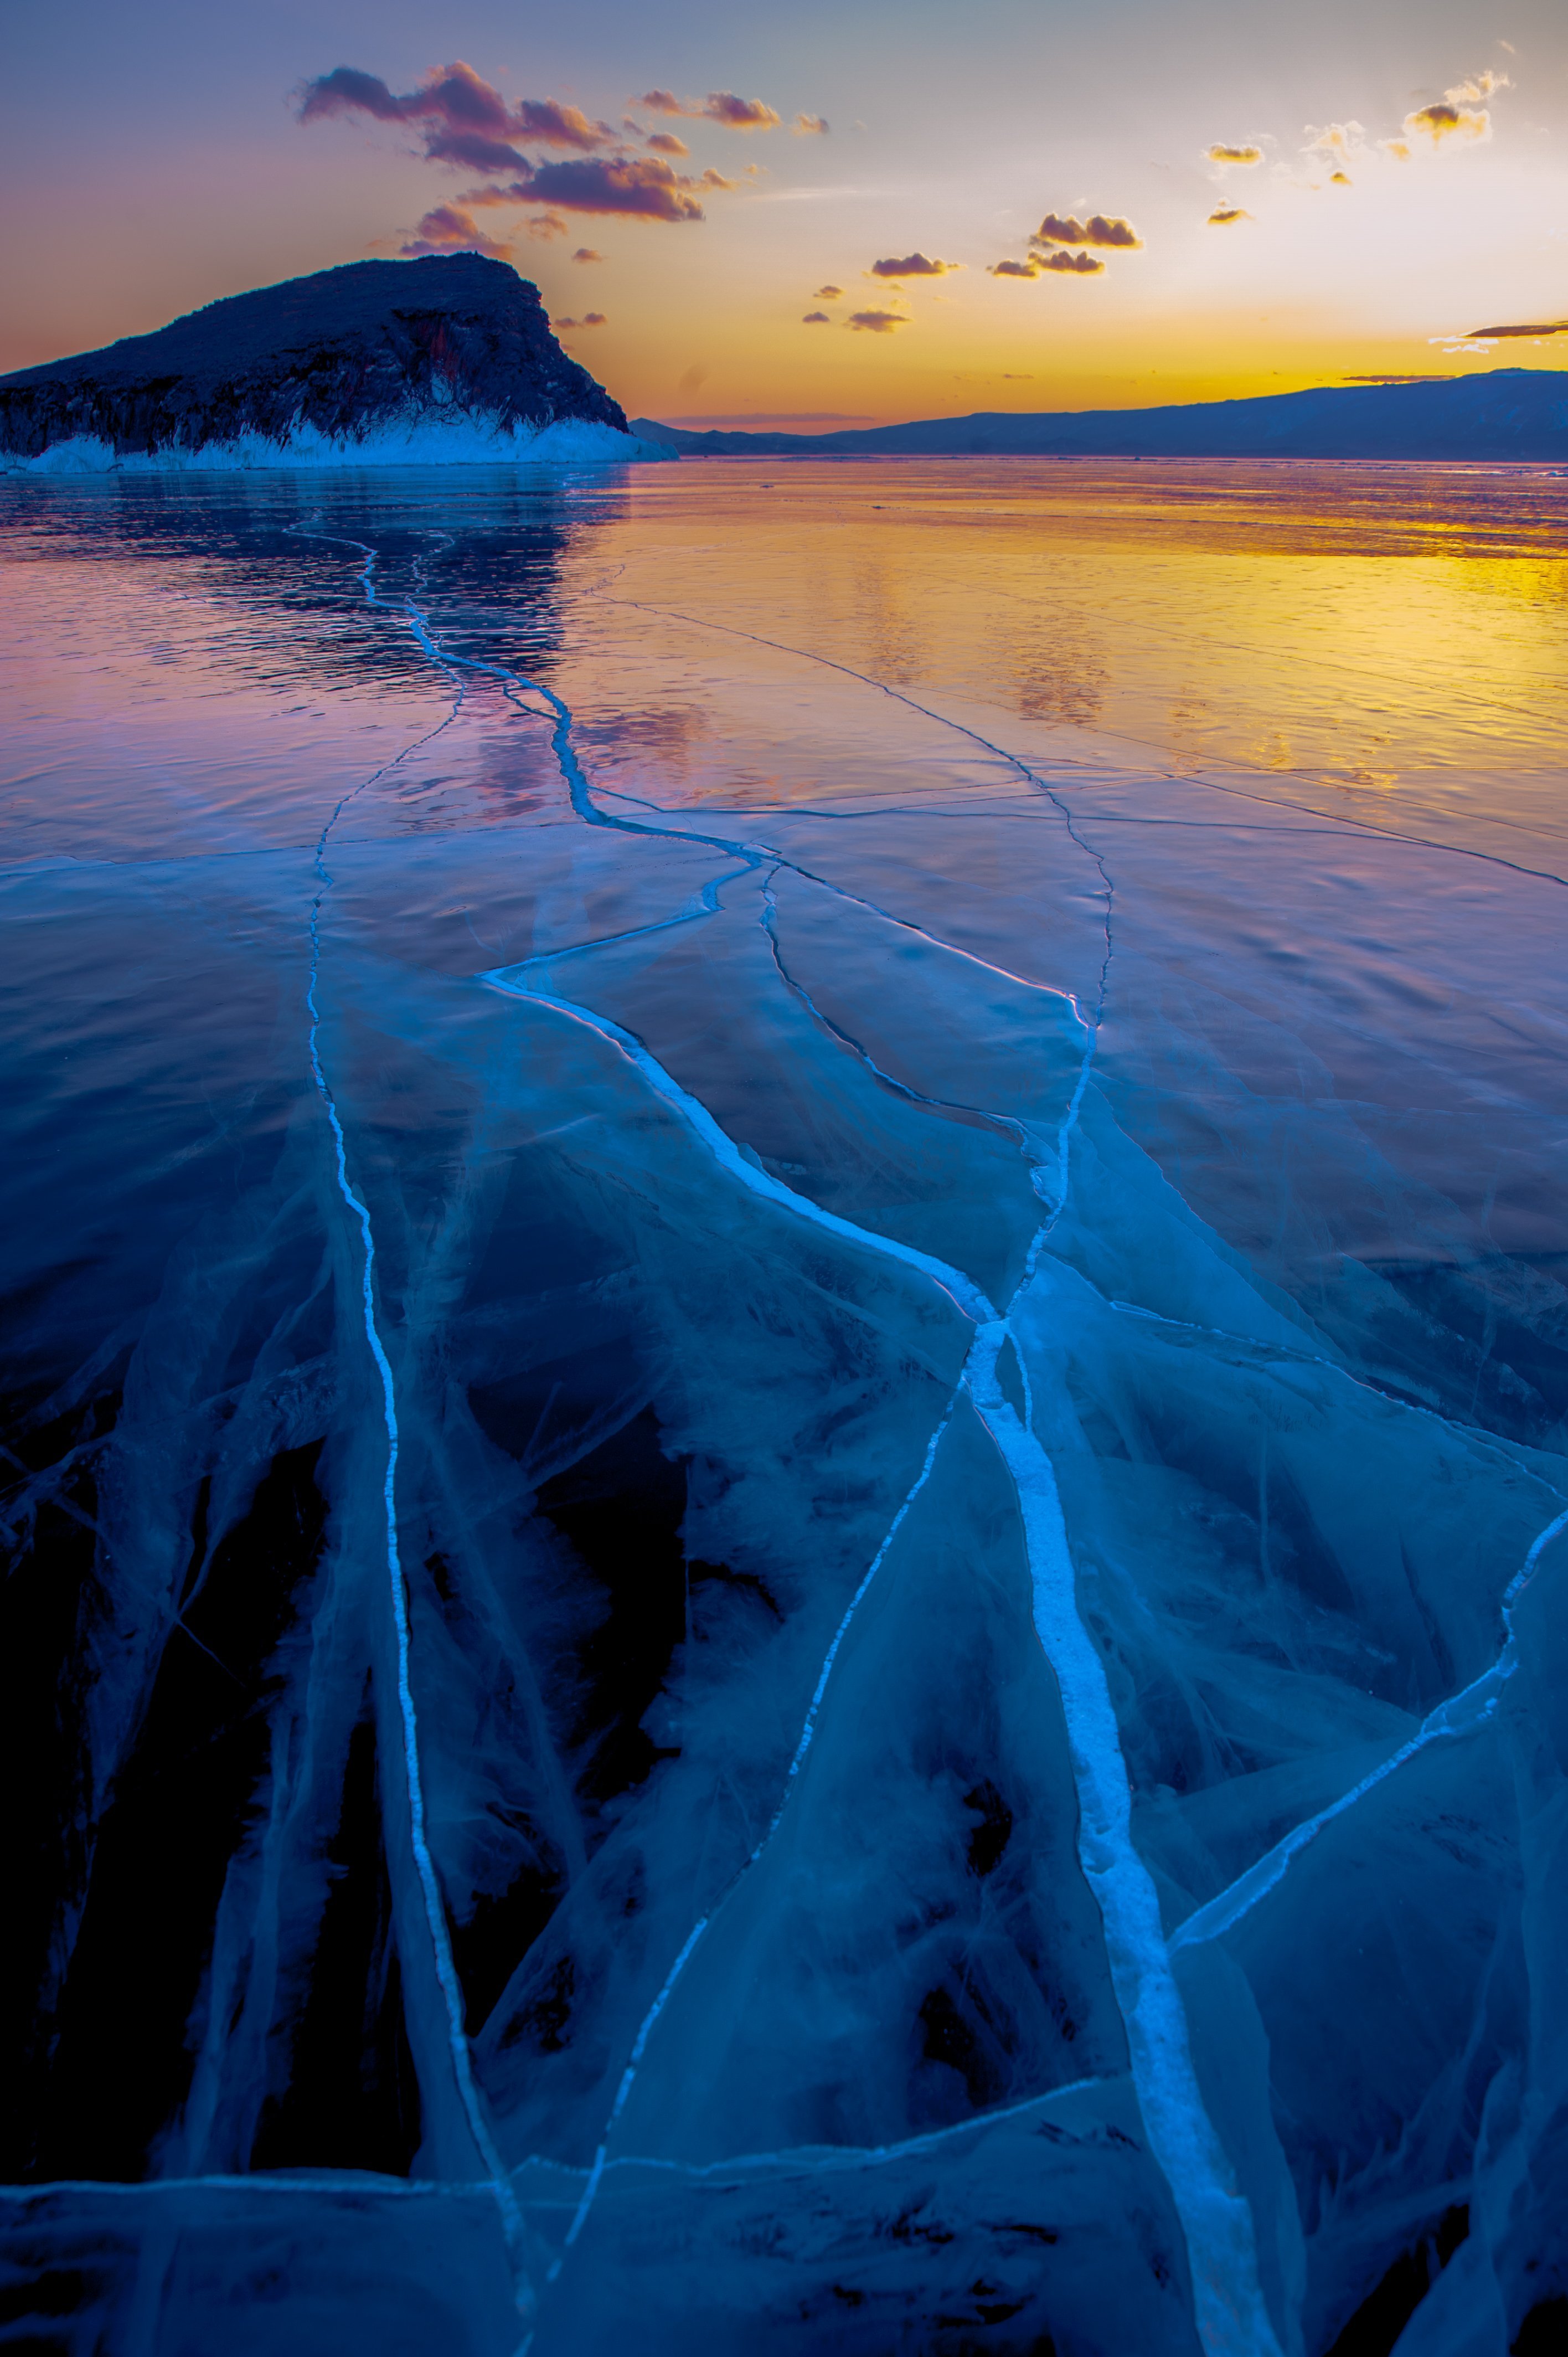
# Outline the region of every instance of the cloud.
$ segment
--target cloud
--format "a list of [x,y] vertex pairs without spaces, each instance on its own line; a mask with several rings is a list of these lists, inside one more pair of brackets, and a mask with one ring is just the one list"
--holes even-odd
[[427,160],[486,171],[529,168],[528,159],[508,142],[492,139],[479,134],[449,130],[438,126],[428,126],[424,133],[424,155]]
[[620,214],[673,223],[703,219],[702,206],[667,164],[660,157],[575,158],[543,165],[532,171],[521,192],[526,200],[553,204],[565,210],[599,214]]
[[842,296],[843,290],[840,287],[830,284],[820,286],[815,292],[817,298],[826,300],[833,300]]
[[1040,246],[1139,249],[1143,242],[1130,222],[1122,219],[1106,217],[1097,213],[1085,221],[1048,213],[1030,238],[1031,244]]
[[1363,151],[1366,135],[1363,125],[1351,119],[1344,123],[1331,123],[1317,129],[1309,124],[1305,126],[1306,143],[1302,153],[1342,164]]
[[585,328],[607,324],[607,316],[596,311],[588,311],[584,315],[582,325]]
[[722,190],[732,190],[742,185],[739,180],[727,178],[713,167],[708,167],[701,176],[701,185]]
[[1218,143],[1211,145],[1205,151],[1208,160],[1222,167],[1256,166],[1264,160],[1262,148],[1253,144],[1235,145]]
[[297,113],[302,122],[359,113],[379,121],[417,124],[422,131],[428,159],[488,171],[521,167],[527,163],[513,143],[520,138],[589,155],[613,144],[615,135],[607,124],[591,122],[578,109],[549,100],[523,100],[515,109],[463,59],[432,70],[416,91],[396,95],[381,78],[345,66],[303,84]]
[[1331,185],[1351,186],[1353,183],[1348,175],[1342,170],[1337,170],[1330,176]]
[[[713,120],[731,128],[746,131],[773,129],[781,123],[780,113],[759,99],[748,100],[728,91],[710,91],[703,101],[679,100],[671,91],[654,88],[630,102],[668,117]],[[800,117],[797,123],[827,129],[819,118]]]
[[380,120],[395,122],[433,116],[460,128],[486,129],[498,135],[510,129],[510,116],[503,97],[463,61],[457,59],[449,68],[434,70],[418,91],[398,97],[381,79],[344,65],[305,83],[300,93],[299,118],[304,121],[364,112]]
[[605,123],[590,123],[576,107],[558,105],[553,99],[541,102],[523,100],[515,112],[513,122],[518,134],[542,145],[559,146],[592,154],[615,141],[615,135]]
[[793,135],[827,135],[830,131],[830,124],[824,117],[804,113],[798,113],[790,127]]
[[509,249],[483,235],[468,211],[459,205],[441,205],[427,212],[418,224],[413,239],[399,250],[403,258],[413,258],[431,254],[473,250],[494,258],[505,259]]
[[1513,87],[1511,78],[1505,73],[1498,73],[1488,69],[1476,76],[1467,78],[1456,86],[1446,91],[1444,95],[1449,102],[1456,103],[1475,102],[1488,98],[1500,90]]
[[[676,176],[663,161],[623,156],[606,159],[576,159],[525,168],[523,175],[509,183],[486,185],[463,191],[461,204],[489,207],[549,200],[567,210],[620,214],[665,221],[702,220],[702,207],[688,192],[696,183]],[[536,216],[530,233],[549,236],[564,232],[565,223],[553,212]]]
[[1404,162],[1411,160],[1411,148],[1404,140],[1385,140],[1381,144],[1386,153],[1396,161]]
[[606,257],[596,250],[580,247],[575,250],[571,258],[576,264],[595,264],[602,262]]
[[1556,321],[1494,326],[1466,331],[1469,339],[1502,339],[1549,337],[1568,333],[1568,318]]
[[1219,205],[1213,210],[1208,218],[1208,225],[1227,225],[1240,221],[1253,219],[1251,215],[1243,209],[1230,206]]
[[803,316],[800,323],[807,324],[830,323],[830,315],[823,311],[818,310]]
[[886,310],[869,309],[856,312],[851,316],[846,324],[850,328],[880,334],[891,333],[897,327],[908,323],[905,316]]
[[939,277],[958,271],[962,265],[927,257],[923,253],[916,252],[901,258],[890,257],[875,261],[865,274],[872,277],[883,279],[900,279],[911,276]]
[[[524,225],[528,237],[543,242],[565,235],[568,224],[558,213],[548,211],[531,217]],[[476,201],[476,196],[470,196],[467,201]]]
[[773,108],[758,99],[746,100],[732,92],[709,92],[701,111],[703,115],[737,130],[771,129],[780,124],[781,117]]
[[1491,134],[1491,119],[1487,109],[1458,104],[1445,98],[1407,114],[1402,127],[1408,140],[1422,136],[1429,137],[1435,147],[1450,136],[1463,142],[1489,140]]
[[692,152],[677,131],[653,131],[649,135],[648,144],[656,156],[689,156]]
[[1064,273],[1073,274],[1093,274],[1104,271],[1105,264],[1088,252],[1072,253],[1058,248],[1036,253],[1023,261],[1005,259],[989,267],[989,274],[996,276],[1032,279],[1047,273]]

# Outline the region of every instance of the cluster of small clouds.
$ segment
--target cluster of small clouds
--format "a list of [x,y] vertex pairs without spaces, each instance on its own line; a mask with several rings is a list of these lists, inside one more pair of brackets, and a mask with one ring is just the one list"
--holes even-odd
[[[929,256],[918,250],[907,255],[878,258],[870,264],[864,275],[879,282],[902,282],[910,278],[941,278],[961,270],[963,264]],[[850,313],[842,324],[854,331],[887,334],[910,322],[908,313],[868,307]],[[842,300],[844,289],[830,282],[814,290],[818,302]],[[832,324],[832,314],[819,308],[803,315],[802,325]]]
[[[1396,163],[1409,163],[1423,143],[1434,153],[1449,142],[1462,145],[1490,139],[1492,133],[1491,114],[1485,102],[1512,84],[1509,74],[1490,69],[1466,78],[1442,96],[1405,115],[1398,135],[1372,144],[1363,124],[1353,120],[1305,126],[1305,143],[1299,152],[1311,169],[1329,166],[1328,186],[1346,188],[1354,185],[1349,165],[1372,160],[1379,150]],[[1203,158],[1219,178],[1234,170],[1256,169],[1268,160],[1264,143],[1256,137],[1236,141],[1216,141],[1203,151]],[[1208,225],[1224,227],[1254,218],[1246,209],[1222,199],[1208,212]],[[1289,171],[1282,163],[1275,169]]]
[[[631,103],[666,118],[714,121],[730,129],[745,131],[778,129],[783,120],[779,112],[759,99],[747,100],[733,92],[710,91],[703,100],[682,100],[668,90],[657,89],[643,93]],[[832,127],[823,116],[800,112],[789,127],[795,135],[826,135]],[[641,129],[631,117],[627,117],[627,127],[636,132]],[[669,138],[669,135],[654,135],[649,145]]]
[[[502,257],[508,246],[482,231],[473,209],[535,204],[548,209],[524,224],[528,235],[549,238],[564,231],[561,212],[576,212],[679,224],[703,220],[702,192],[734,190],[744,183],[711,167],[693,176],[677,171],[673,163],[691,154],[681,136],[667,130],[648,133],[633,115],[625,116],[620,130],[553,99],[509,101],[461,59],[432,70],[414,91],[396,94],[381,78],[346,65],[306,82],[297,94],[300,121],[358,116],[413,128],[428,162],[498,176],[427,211],[402,252],[406,256],[467,249]],[[705,121],[742,133],[776,130],[783,117],[763,100],[716,90],[700,100],[683,100],[656,88],[630,103],[660,117]],[[825,135],[830,126],[822,115],[799,114],[791,127],[799,135]],[[521,143],[557,153],[540,160],[526,154]],[[630,151],[628,135],[641,141],[644,153]]]
[[1461,144],[1491,139],[1493,126],[1489,110],[1483,102],[1499,91],[1512,86],[1510,76],[1487,70],[1446,90],[1443,99],[1412,112],[1404,119],[1400,138],[1382,141],[1383,149],[1397,160],[1409,161],[1415,142],[1424,138],[1435,147],[1451,139]]
[[[1092,276],[1105,271],[1104,251],[1139,249],[1144,242],[1129,221],[1095,212],[1086,220],[1048,212],[1030,238],[1026,256],[1005,258],[989,265],[989,274],[999,279],[1033,279],[1049,273]],[[1449,142],[1466,144],[1489,139],[1492,126],[1487,100],[1512,84],[1508,74],[1489,69],[1467,78],[1405,116],[1399,136],[1380,141],[1381,149],[1396,162],[1409,161],[1417,142],[1427,142],[1434,152]],[[1317,166],[1328,165],[1330,187],[1353,186],[1348,165],[1369,153],[1366,130],[1359,123],[1349,121],[1306,127],[1303,155]],[[1204,151],[1204,159],[1217,176],[1263,167],[1272,139],[1214,140]],[[916,253],[875,261],[866,274],[889,281],[944,275],[961,265]],[[1208,226],[1230,228],[1255,218],[1247,208],[1221,197],[1207,216]],[[852,323],[888,333],[906,314],[859,314]],[[1568,331],[1552,326],[1472,331],[1472,335],[1541,335]],[[830,314],[819,308],[805,315],[803,324],[830,324]],[[819,300],[840,293],[835,289],[819,289]]]
[[[1493,132],[1492,116],[1483,101],[1512,84],[1508,75],[1488,70],[1466,79],[1445,91],[1444,97],[1412,111],[1404,117],[1398,135],[1376,142],[1377,149],[1397,163],[1408,163],[1423,145],[1436,153],[1449,141],[1459,146],[1490,140]],[[1369,159],[1375,152],[1362,124],[1349,120],[1319,126],[1306,125],[1303,154],[1311,163],[1333,163],[1330,185],[1351,185],[1347,165]]]
[[[618,128],[551,97],[510,102],[464,60],[432,69],[414,90],[395,93],[381,78],[344,64],[303,84],[295,93],[300,122],[354,117],[408,128],[427,162],[483,176],[479,183],[429,209],[399,251],[407,257],[469,250],[504,260],[516,236],[548,242],[568,234],[568,215],[597,215],[677,225],[703,220],[703,195],[736,190],[762,170],[753,162],[736,178],[712,166],[690,172],[691,149],[673,124],[697,123],[747,135],[784,129],[783,114],[765,100],[719,89],[696,99],[655,87],[628,101]],[[1333,187],[1353,186],[1351,167],[1385,157],[1396,165],[1488,142],[1494,135],[1490,101],[1512,85],[1509,74],[1488,67],[1406,113],[1396,135],[1373,141],[1354,119],[1306,126],[1300,156]],[[1140,250],[1144,240],[1124,217],[1047,213],[1028,240],[1026,253],[988,265],[998,280],[1104,274],[1106,253]],[[944,279],[965,265],[916,250],[873,260],[864,275],[900,295],[906,281]],[[1266,135],[1213,141],[1202,154],[1214,179],[1262,168],[1276,143]],[[1493,326],[1434,339],[1454,351],[1487,351],[1496,341],[1568,336],[1568,319]],[[886,336],[910,321],[908,311],[868,307],[841,318],[850,330]],[[506,238],[489,235],[478,216],[499,208],[531,209]],[[1255,217],[1219,191],[1207,225],[1229,228]],[[795,137],[822,137],[831,128],[823,116],[800,112],[787,127]],[[605,313],[590,311],[556,323],[566,331],[607,325]],[[844,289],[828,283],[814,290],[818,306],[842,302]],[[585,265],[604,261],[598,250],[579,244],[570,259]],[[832,324],[834,314],[820,307],[804,314],[803,325]],[[1272,167],[1275,177],[1293,169],[1282,158]]]
[[1086,221],[1048,212],[1028,240],[1029,254],[1023,260],[1006,258],[990,266],[988,274],[995,277],[1032,279],[1047,274],[1098,274],[1106,268],[1098,249],[1140,250],[1144,242],[1128,220],[1095,213]]
[[[908,313],[877,308],[864,308],[852,313],[842,322],[845,328],[856,331],[886,334],[909,322]],[[832,324],[831,313],[818,308],[803,316],[802,324]],[[820,300],[836,300],[841,298],[843,291],[836,285],[827,285],[816,290]]]
[[[1448,142],[1462,145],[1490,140],[1493,131],[1491,113],[1484,102],[1512,85],[1509,75],[1488,69],[1444,91],[1444,97],[1406,113],[1398,135],[1377,142],[1382,152],[1397,162],[1409,162],[1423,142],[1434,152]],[[1355,157],[1372,154],[1364,126],[1354,120],[1317,127],[1308,124],[1303,154],[1320,162],[1332,161],[1338,167],[1330,179],[1348,186],[1349,177],[1343,167]]]

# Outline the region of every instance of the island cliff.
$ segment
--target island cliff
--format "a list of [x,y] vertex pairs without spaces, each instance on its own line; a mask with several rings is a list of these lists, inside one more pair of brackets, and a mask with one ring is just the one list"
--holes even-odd
[[467,253],[407,261],[365,261],[215,302],[155,332],[0,378],[0,467],[50,472],[534,459],[598,462],[671,455],[630,435],[623,409],[556,343],[536,287],[502,263]]

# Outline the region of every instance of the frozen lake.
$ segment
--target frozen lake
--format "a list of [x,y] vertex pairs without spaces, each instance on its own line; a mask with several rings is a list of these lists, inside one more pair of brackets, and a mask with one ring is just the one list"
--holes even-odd
[[1541,2357],[1568,2332],[1568,478],[1547,469],[972,460],[685,465],[555,478],[498,470],[2,485],[4,774],[7,1640],[10,2298],[80,2357]]

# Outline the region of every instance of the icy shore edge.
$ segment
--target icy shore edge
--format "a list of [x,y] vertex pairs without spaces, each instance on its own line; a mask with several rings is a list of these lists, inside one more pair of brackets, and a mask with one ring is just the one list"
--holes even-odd
[[118,452],[103,439],[81,436],[58,442],[33,457],[0,450],[0,472],[32,476],[156,475],[204,471],[243,472],[327,468],[505,464],[588,466],[667,461],[679,457],[672,447],[642,440],[600,422],[562,419],[539,428],[526,425],[503,426],[480,417],[414,417],[379,427],[365,436],[327,436],[312,425],[299,425],[283,441],[253,432],[196,447],[167,447],[151,451]]

